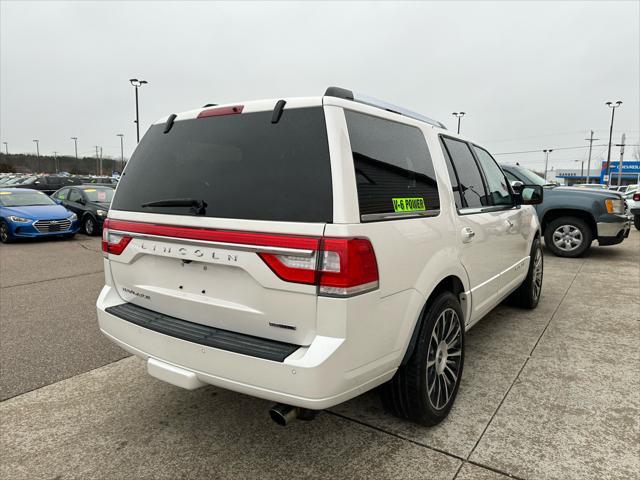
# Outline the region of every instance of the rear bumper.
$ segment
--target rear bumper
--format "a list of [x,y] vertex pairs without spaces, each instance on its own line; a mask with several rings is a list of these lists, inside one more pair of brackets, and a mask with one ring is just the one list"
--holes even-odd
[[298,348],[281,362],[238,353],[188,341],[146,328],[109,313],[107,309],[123,303],[111,286],[104,286],[97,302],[98,321],[101,330],[106,336],[129,352],[146,360],[150,374],[168,382],[186,388],[196,388],[204,384],[210,384],[256,397],[309,409],[322,410],[350,399],[392,378],[396,370],[398,361],[395,357],[384,358],[360,367],[349,369],[350,349],[354,348],[346,339],[317,335],[309,346]]

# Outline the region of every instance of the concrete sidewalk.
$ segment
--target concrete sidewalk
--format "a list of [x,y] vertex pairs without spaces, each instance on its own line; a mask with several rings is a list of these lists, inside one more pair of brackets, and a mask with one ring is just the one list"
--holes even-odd
[[640,232],[634,230],[628,240],[616,247],[594,248],[586,259],[560,259],[547,253],[542,301],[534,312],[501,306],[468,333],[464,375],[457,401],[447,421],[431,430],[385,415],[375,393],[366,394],[318,416],[312,423],[299,421],[284,429],[269,421],[267,411],[271,403],[208,386],[190,393],[147,376],[143,362],[131,357],[8,400],[0,404],[0,479],[241,478],[356,478],[509,479],[640,479]]

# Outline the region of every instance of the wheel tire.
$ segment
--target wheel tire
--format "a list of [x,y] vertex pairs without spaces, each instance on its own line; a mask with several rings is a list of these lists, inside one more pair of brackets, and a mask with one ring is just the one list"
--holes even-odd
[[0,242],[5,243],[10,243],[13,241],[8,224],[3,220],[4,221],[0,221]]
[[541,244],[540,239],[536,237],[532,244],[530,255],[530,262],[528,272],[524,282],[515,290],[511,296],[512,304],[522,308],[532,309],[536,308],[539,302],[542,290],[544,266],[544,257]]
[[634,215],[634,225],[637,230],[640,230],[640,215]]
[[86,215],[83,220],[82,223],[82,229],[83,233],[89,236],[93,236],[96,235],[97,228],[97,224],[94,218],[90,215]]
[[[385,410],[401,418],[408,419],[425,426],[436,425],[446,418],[455,400],[462,375],[464,360],[464,318],[459,301],[455,295],[449,292],[443,292],[433,300],[424,312],[416,344],[413,352],[406,364],[400,367],[393,378],[381,387],[381,398]],[[446,349],[447,355],[440,355],[442,342],[437,340],[450,338],[450,347]],[[443,404],[438,403],[441,397],[433,398],[437,392],[445,393]],[[442,366],[442,373],[437,372]],[[447,372],[447,367],[454,375]],[[449,362],[454,363],[451,368]],[[451,392],[448,398],[445,396]]]
[[[591,229],[585,221],[577,217],[565,216],[567,217],[560,217],[552,221],[547,225],[544,236],[546,247],[555,255],[560,257],[573,258],[581,256],[589,249],[593,239]],[[578,230],[581,241],[575,248],[560,248],[560,245],[564,243],[562,238],[579,238],[573,233]],[[561,237],[556,245],[554,239],[554,234],[563,235],[564,231],[569,237]]]

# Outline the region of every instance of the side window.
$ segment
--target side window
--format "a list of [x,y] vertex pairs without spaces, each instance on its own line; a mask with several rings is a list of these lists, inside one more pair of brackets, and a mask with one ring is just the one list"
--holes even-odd
[[487,151],[474,145],[473,147],[486,178],[490,195],[493,205],[513,205],[513,200],[507,182],[506,177],[493,158]]
[[463,203],[462,199],[458,180],[457,175],[453,167],[451,159],[446,148],[443,147],[443,151],[448,172],[452,187],[456,207],[459,209],[463,208]]
[[69,195],[68,200],[72,202],[78,202],[80,201],[82,197],[79,191],[75,189],[71,189]]
[[490,204],[486,194],[484,184],[481,173],[470,149],[467,143],[442,136],[443,142],[449,154],[452,163],[458,178],[460,192],[466,207],[475,208],[486,206]]
[[351,111],[345,110],[345,114],[353,156],[357,187],[360,214],[366,222],[366,215],[428,211],[437,214],[440,208],[438,188],[431,156],[423,133],[419,128]]
[[64,200],[68,198],[69,190],[68,188],[65,188],[60,190],[54,195],[56,199],[63,200]]

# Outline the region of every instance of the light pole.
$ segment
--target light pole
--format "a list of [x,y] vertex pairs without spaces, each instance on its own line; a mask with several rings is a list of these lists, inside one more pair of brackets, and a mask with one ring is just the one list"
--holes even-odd
[[37,158],[37,167],[40,171],[40,164],[39,145],[39,141],[38,139],[34,139],[33,141],[36,145],[37,152],[36,150]]
[[72,137],[70,138],[74,141],[75,149],[75,158],[78,159],[78,155],[77,144],[78,137]]
[[457,132],[459,135],[460,131],[461,123],[461,118],[465,116],[465,112],[461,111],[462,112],[454,112],[451,114],[455,117],[457,117]]
[[594,141],[598,141],[600,139],[593,138],[594,133],[592,129],[590,132],[590,138],[585,140],[589,141],[589,151],[588,155],[587,174],[586,183],[588,184],[590,180],[590,170],[592,151],[592,146]]
[[54,173],[58,173],[58,168],[57,153],[58,153],[57,151],[53,151],[54,159]]
[[8,148],[8,142],[1,142],[3,143],[5,147],[5,151],[6,155],[9,155]]
[[549,154],[554,150],[550,149],[546,149],[542,151],[545,153],[545,161],[544,178],[545,182],[547,179],[547,174],[548,164]]
[[124,168],[124,164],[123,145],[123,141],[124,135],[122,134],[117,134],[118,137],[120,137],[121,149],[121,155],[120,170],[120,174],[121,176]]
[[147,81],[134,78],[129,80],[132,85],[134,86],[135,92],[136,119],[133,123],[136,123],[136,135],[138,144],[140,140],[139,129],[139,111],[138,92],[138,88],[143,85],[148,83]]
[[608,146],[607,162],[606,173],[606,181],[607,187],[610,186],[610,163],[612,140],[612,134],[614,121],[615,109],[621,106],[622,101],[618,100],[615,104],[611,102],[607,102],[605,103],[612,111],[610,127],[609,139]]
[[575,162],[581,162],[581,181],[583,181],[584,177],[584,159],[580,160],[575,160]]

